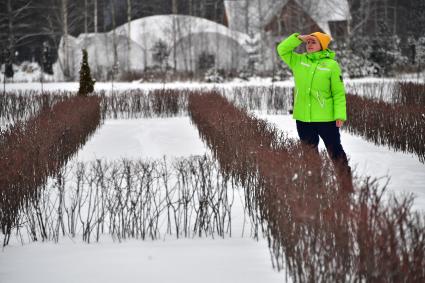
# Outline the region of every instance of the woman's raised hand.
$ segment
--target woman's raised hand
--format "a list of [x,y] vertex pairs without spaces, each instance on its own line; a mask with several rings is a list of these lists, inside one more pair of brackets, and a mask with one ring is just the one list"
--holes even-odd
[[303,42],[307,42],[308,39],[312,39],[313,38],[314,40],[314,36],[310,35],[299,35],[298,38],[299,39],[303,41]]

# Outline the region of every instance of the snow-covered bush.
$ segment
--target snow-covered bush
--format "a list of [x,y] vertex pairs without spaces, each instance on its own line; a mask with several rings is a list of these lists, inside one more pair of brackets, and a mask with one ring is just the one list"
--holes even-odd
[[420,66],[425,66],[425,36],[421,36],[416,42],[415,47],[415,63],[419,65]]
[[215,68],[210,68],[210,69],[206,71],[204,77],[204,81],[208,82],[219,83],[223,82],[224,80],[223,75]]
[[342,49],[336,51],[336,59],[340,64],[342,71],[343,76],[347,76],[353,78],[379,75],[381,71],[381,67],[376,63],[371,61],[364,57],[360,56],[356,54],[351,50],[342,48]]
[[153,61],[157,63],[159,66],[163,66],[166,62],[170,54],[170,50],[165,41],[161,40],[158,40],[154,45],[151,51],[152,51],[152,55]]
[[[401,40],[399,36],[395,35],[375,35],[371,36],[354,36],[350,38],[350,41],[348,47],[343,43],[339,43],[338,57],[341,58],[340,61],[344,61],[344,65],[352,67],[349,68],[345,67],[348,74],[353,73],[350,77],[369,75],[393,75],[395,71],[405,68],[408,63],[408,59],[402,52]],[[366,70],[362,70],[362,68],[366,68]]]
[[395,69],[398,69],[408,64],[408,59],[406,56],[402,55],[400,43],[400,38],[396,35],[391,36],[381,36],[377,37],[372,40],[372,50],[369,58],[381,66],[384,75],[391,75]]
[[248,68],[243,68],[245,69],[240,70],[237,75],[237,77],[243,80],[247,80],[251,77],[251,73],[249,72]]
[[[41,69],[40,65],[36,62],[24,61],[18,65],[14,64],[13,65],[13,82],[40,82],[40,80],[44,81],[54,81],[54,76],[44,73],[41,79]],[[3,77],[5,64],[4,63],[1,67],[0,81],[3,82]],[[12,81],[10,78],[9,81]],[[6,80],[8,80],[7,78],[6,76]]]
[[287,80],[288,79],[292,76],[292,73],[287,65],[288,64],[282,63],[284,62],[280,62],[276,64],[277,68],[274,70],[273,75],[273,81]]

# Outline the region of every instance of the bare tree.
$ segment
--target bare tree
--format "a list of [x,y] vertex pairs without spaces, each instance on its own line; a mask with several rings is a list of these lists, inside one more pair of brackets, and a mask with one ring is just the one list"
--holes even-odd
[[249,13],[250,3],[249,1],[245,1],[244,10],[243,12],[245,16],[245,23],[244,21],[245,29],[245,33],[248,33],[250,28],[249,21]]
[[68,29],[68,6],[67,4],[68,0],[61,0],[61,13],[63,24],[62,28],[63,34],[63,43],[65,52],[64,65],[64,73],[65,77],[69,76],[70,75],[69,62],[70,58],[69,57],[69,50]]
[[88,0],[84,0],[84,33],[87,34],[88,32]]
[[66,80],[67,79],[72,79],[73,77],[76,66],[74,66],[73,58],[71,54],[71,50],[69,38],[72,33],[75,33],[81,25],[81,20],[84,20],[84,16],[78,8],[78,2],[65,0],[46,0],[41,7],[47,11],[43,16],[44,20],[43,27],[42,25],[43,34],[48,35],[55,46],[59,46],[59,50],[63,50],[63,56],[61,60],[58,60],[59,65]]
[[112,76],[112,80],[114,80],[114,76],[116,72],[117,73],[119,69],[118,62],[118,53],[117,49],[118,45],[116,35],[116,20],[115,5],[113,0],[110,0],[110,5],[112,21],[112,29],[113,53],[113,57]]
[[193,0],[188,0],[189,2],[189,15],[193,16]]
[[398,1],[392,0],[348,0],[352,17],[349,19],[349,35],[356,33],[360,33],[362,35],[379,32],[383,25],[385,25],[389,33],[394,34],[396,33],[397,25],[397,6]]
[[94,24],[93,22],[94,28],[94,33],[98,33],[98,0],[93,0],[94,4]]
[[173,67],[175,71],[177,67],[177,57],[176,59],[177,52],[176,48],[177,42],[177,35],[179,27],[178,28],[179,23],[177,17],[175,16],[179,13],[178,12],[177,0],[172,0],[172,5],[173,23],[173,34],[172,32],[173,39]]
[[131,69],[131,62],[130,58],[131,54],[131,39],[130,41],[131,35],[131,30],[132,12],[132,2],[131,0],[127,0],[127,22],[128,26],[127,35],[127,45],[128,49],[127,60],[127,70],[130,71]]
[[[35,35],[30,30],[31,25],[28,19],[29,12],[32,7],[32,1],[17,1],[7,0],[0,4],[0,46],[3,50],[3,60],[6,66],[5,71],[6,76],[13,77],[12,62],[13,64],[16,48],[18,47],[27,39]],[[6,72],[6,69],[12,70],[12,72]]]

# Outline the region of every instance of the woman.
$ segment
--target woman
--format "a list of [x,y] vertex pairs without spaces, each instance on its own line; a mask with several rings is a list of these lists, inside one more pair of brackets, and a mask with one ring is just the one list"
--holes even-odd
[[[327,48],[332,38],[325,33],[315,32],[308,35],[293,34],[278,45],[277,51],[282,60],[289,66],[293,73],[295,81],[295,89],[293,117],[296,121],[298,135],[302,142],[311,146],[318,151],[319,136],[321,137],[335,166],[338,178],[343,188],[350,191],[352,190],[351,168],[349,167],[347,157],[341,144],[339,129],[347,119],[346,112],[346,102],[344,86],[339,65],[334,59],[335,53]],[[307,53],[299,54],[294,51],[302,43],[306,44]]]

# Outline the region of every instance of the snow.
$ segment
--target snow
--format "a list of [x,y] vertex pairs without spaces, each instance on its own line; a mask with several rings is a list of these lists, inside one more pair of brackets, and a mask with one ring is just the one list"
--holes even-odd
[[[358,136],[352,135],[343,129],[341,132],[341,142],[349,160],[350,165],[354,171],[359,176],[370,176],[381,179],[379,183],[384,185],[390,176],[388,187],[387,196],[392,193],[399,196],[413,193],[416,197],[413,205],[413,209],[425,211],[425,164],[421,163],[416,155],[399,152],[395,152],[394,150],[384,146],[378,146],[371,142],[365,140]],[[258,117],[264,119],[273,124],[279,129],[286,132],[289,137],[298,139],[295,120],[289,115],[265,115],[257,112]],[[319,149],[326,150],[322,140],[320,140]]]
[[31,282],[35,283],[72,282],[167,282],[205,283],[212,282],[239,282],[243,283],[256,282],[285,282],[285,274],[273,271],[266,241],[257,242],[251,239],[230,238],[228,239],[187,239],[159,241],[141,241],[131,240],[119,244],[112,242],[105,242],[89,245],[68,241],[60,244],[44,243],[36,243],[20,247],[7,247],[0,257],[0,282],[7,283]]
[[[273,85],[278,86],[293,87],[294,84],[292,80],[276,82],[272,82],[270,78],[253,77],[250,81],[246,81],[238,79],[224,83],[203,83],[187,81],[179,81],[167,83],[151,83],[135,81],[131,82],[96,82],[94,87],[95,91],[106,91],[111,92],[112,87],[114,91],[123,91],[131,89],[140,89],[144,90],[161,89],[197,89],[204,88],[208,89],[219,88],[228,88],[250,86],[271,86]],[[56,82],[54,83],[47,83],[43,84],[43,91],[73,91],[77,92],[79,87],[79,82]],[[6,86],[6,91],[29,90],[41,91],[41,83],[8,83]]]
[[[123,91],[131,89],[141,89],[145,90],[158,89],[197,89],[204,88],[208,89],[217,88],[223,88],[228,89],[236,87],[255,86],[267,87],[272,86],[289,87],[293,87],[295,82],[291,79],[273,82],[271,78],[253,77],[247,81],[239,79],[235,79],[222,83],[210,83],[190,81],[178,81],[165,83],[157,82],[145,82],[141,81],[125,82],[96,82],[94,87],[96,92],[104,90],[109,92],[113,89],[115,91]],[[361,94],[366,89],[370,92],[372,89],[377,90],[384,95],[389,94],[392,86],[399,81],[404,82],[408,81],[422,83],[424,82],[425,76],[418,77],[415,75],[397,78],[384,78],[368,77],[357,79],[344,79],[347,92],[351,92]],[[43,84],[43,91],[78,91],[79,86],[79,82],[48,82]],[[5,87],[6,91],[29,90],[41,91],[41,84],[38,82],[32,82],[28,83],[7,83]]]
[[168,158],[181,157],[186,157],[192,155],[202,155],[209,150],[199,138],[197,128],[190,123],[189,117],[174,117],[172,118],[129,119],[115,120],[106,120],[104,124],[91,138],[79,152],[76,158],[79,161],[88,161],[97,159],[112,160],[118,160],[123,158],[130,159],[161,159],[164,155]]

